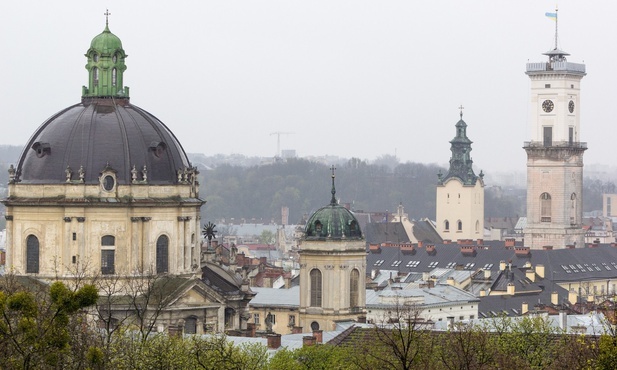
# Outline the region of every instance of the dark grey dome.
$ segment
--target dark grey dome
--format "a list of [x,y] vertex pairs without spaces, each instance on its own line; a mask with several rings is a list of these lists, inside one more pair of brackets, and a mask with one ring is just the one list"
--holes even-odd
[[18,162],[16,180],[22,183],[43,184],[65,183],[67,179],[67,167],[69,167],[73,181],[79,179],[78,172],[81,166],[85,173],[83,181],[87,184],[99,183],[99,176],[105,168],[115,171],[118,184],[131,184],[133,166],[141,173],[145,165],[147,169],[147,183],[152,184],[174,184],[178,182],[177,171],[192,167],[181,145],[171,131],[157,118],[144,110],[129,103],[129,99],[93,98],[84,98],[81,103],[69,107],[52,116],[37,129],[25,147]]

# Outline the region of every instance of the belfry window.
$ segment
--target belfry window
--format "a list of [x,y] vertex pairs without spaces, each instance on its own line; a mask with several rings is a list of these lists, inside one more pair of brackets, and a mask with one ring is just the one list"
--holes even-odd
[[101,274],[106,275],[110,275],[115,274],[115,237],[110,235],[106,235],[101,238]]
[[350,308],[353,308],[358,306],[359,298],[359,272],[356,268],[351,271],[350,278]]
[[322,275],[319,269],[314,269],[310,271],[310,307],[322,307]]
[[551,222],[551,198],[550,194],[545,192],[541,194],[540,198],[541,214],[541,222]]
[[93,86],[98,86],[99,82],[99,71],[97,67],[94,67],[92,70],[93,82]]
[[169,255],[169,238],[165,235],[163,235],[158,238],[156,245],[156,273],[158,274],[163,273],[167,273],[169,269],[168,259]]
[[117,70],[118,69],[114,68],[112,70],[112,86],[116,86],[117,82]]
[[449,222],[450,221],[446,220],[444,222],[444,229],[445,231],[449,231]]
[[459,220],[457,222],[457,231],[460,231],[458,232],[462,231],[462,222],[463,221]]
[[37,237],[33,235],[29,235],[26,240],[26,273],[39,273],[39,241]]

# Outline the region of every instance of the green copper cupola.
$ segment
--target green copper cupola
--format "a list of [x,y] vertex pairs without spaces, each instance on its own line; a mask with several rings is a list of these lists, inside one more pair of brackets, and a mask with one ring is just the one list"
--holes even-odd
[[[88,87],[84,86],[82,90],[82,97],[104,97],[125,98],[129,98],[129,88],[123,86],[123,74],[126,69],[125,60],[127,55],[123,49],[121,41],[117,36],[110,32],[107,17],[105,28],[103,32],[92,39],[90,47],[85,55],[88,61],[85,67],[88,72]],[[108,17],[108,12],[104,14]]]

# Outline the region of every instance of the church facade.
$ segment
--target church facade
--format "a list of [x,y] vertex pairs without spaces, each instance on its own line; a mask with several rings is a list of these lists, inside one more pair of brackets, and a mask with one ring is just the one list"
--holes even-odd
[[200,332],[206,328],[216,331],[246,328],[247,303],[253,295],[237,276],[202,259],[200,236],[200,208],[204,202],[199,196],[198,171],[191,164],[184,150],[172,131],[153,115],[130,102],[128,87],[123,86],[126,55],[119,38],[111,33],[107,23],[104,31],[93,39],[87,52],[88,86],[82,88],[81,101],[53,115],[36,130],[24,148],[18,163],[9,170],[8,196],[3,201],[6,207],[7,253],[7,270],[43,281],[62,280],[75,281],[77,276],[85,275],[102,282],[114,278],[122,282],[116,294],[126,294],[138,277],[149,276],[174,280],[157,304],[164,305],[166,315],[161,317],[161,327],[190,322],[189,331]]
[[436,194],[436,227],[442,239],[454,240],[465,239],[482,239],[484,230],[484,183],[482,170],[478,176],[473,171],[473,161],[470,155],[472,142],[466,135],[467,124],[463,120],[461,110],[460,119],[455,125],[456,135],[451,141],[451,150],[450,167],[446,174],[439,173]]

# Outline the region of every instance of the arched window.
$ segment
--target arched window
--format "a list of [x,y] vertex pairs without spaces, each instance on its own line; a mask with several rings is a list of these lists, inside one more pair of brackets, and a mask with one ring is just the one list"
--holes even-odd
[[459,220],[457,222],[457,231],[462,231],[463,225],[462,227],[462,222],[463,221]]
[[314,321],[310,324],[311,330],[315,331],[318,330],[319,330],[320,326],[318,322]]
[[322,275],[319,269],[314,269],[310,271],[310,307],[322,307]]
[[115,274],[115,237],[110,235],[106,235],[101,238],[101,274],[106,275],[111,274]]
[[477,234],[480,230],[478,229],[480,229],[479,224],[480,226],[479,221],[478,219],[475,224],[475,231]]
[[570,223],[574,225],[575,223],[576,225],[577,215],[577,206],[576,201],[577,203],[577,197],[575,193],[572,193],[571,196],[571,202],[570,219]]
[[541,194],[540,198],[541,208],[541,222],[551,222],[551,198],[550,194],[545,192]]
[[26,273],[39,273],[39,241],[37,237],[33,235],[29,235],[26,240]]
[[116,86],[117,82],[117,70],[118,69],[114,68],[112,70],[112,86]]
[[353,308],[358,306],[359,298],[359,272],[356,268],[351,271],[350,278],[350,308]]
[[444,229],[445,231],[449,231],[449,222],[450,221],[446,220],[444,222]]
[[166,273],[169,269],[168,265],[169,245],[169,238],[165,235],[161,235],[158,239],[156,245],[156,273]]
[[93,80],[93,84],[94,86],[98,86],[99,80],[99,71],[97,67],[94,67],[92,70]]

